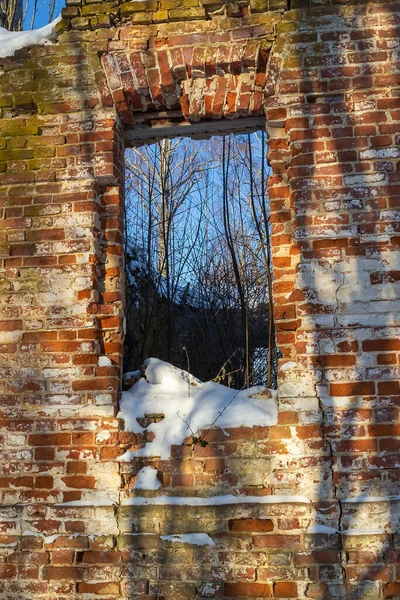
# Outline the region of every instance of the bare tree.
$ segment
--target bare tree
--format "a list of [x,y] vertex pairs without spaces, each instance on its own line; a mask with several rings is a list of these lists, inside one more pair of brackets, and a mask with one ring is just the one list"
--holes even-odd
[[[126,223],[127,239],[134,238],[141,248],[140,255],[147,254],[147,274],[151,279],[160,298],[165,298],[165,312],[161,311],[159,317],[161,330],[166,324],[166,359],[171,359],[174,332],[174,309],[178,299],[184,295],[185,286],[182,282],[201,227],[203,204],[201,200],[203,189],[201,182],[211,162],[203,158],[201,148],[189,148],[190,141],[181,139],[172,141],[166,139],[156,145],[134,150],[127,156],[128,188],[126,208]],[[150,299],[146,293],[145,330],[148,331],[154,315],[154,303],[150,306]],[[131,202],[130,188],[135,192]]]
[[219,381],[239,387],[262,383],[273,387],[274,379],[275,348],[272,315],[272,277],[269,244],[269,222],[266,186],[265,138],[263,134],[251,136],[234,136],[226,138],[215,138],[199,145],[191,140],[165,140],[159,144],[135,150],[128,155],[126,216],[128,285],[128,325],[127,340],[133,363],[126,368],[135,368],[149,353],[184,366],[186,359],[181,347],[186,346],[193,371],[202,379],[218,377]]
[[36,0],[4,0],[0,0],[0,26],[12,31],[20,31],[25,28],[34,29],[36,25],[37,18],[40,12],[46,15],[45,21],[50,22],[54,19],[56,8],[57,0],[45,0],[40,3]]
[[0,0],[0,25],[5,28],[11,31],[18,31],[22,30],[23,26],[23,4],[22,0]]
[[222,161],[223,175],[223,217],[225,236],[231,258],[240,305],[242,325],[243,344],[245,360],[245,373],[246,387],[250,386],[250,362],[249,341],[248,318],[248,311],[245,293],[243,283],[244,272],[240,272],[237,256],[237,244],[235,244],[232,232],[229,207],[229,188],[228,184],[230,160],[231,156],[231,143],[229,138],[227,150],[226,148],[225,137],[223,139]]

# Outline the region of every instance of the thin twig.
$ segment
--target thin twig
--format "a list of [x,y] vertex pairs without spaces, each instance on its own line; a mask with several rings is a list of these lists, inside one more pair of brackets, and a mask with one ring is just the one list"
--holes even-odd
[[219,412],[217,416],[206,431],[204,435],[200,437],[203,442],[212,428],[216,423],[221,416],[237,397],[241,390],[237,390],[236,394],[235,394],[225,407]]
[[191,395],[191,391],[190,386],[191,388],[190,380],[191,376],[190,371],[190,362],[188,352],[186,346],[183,346],[182,349],[185,352],[187,361],[188,382],[188,396],[190,399]]

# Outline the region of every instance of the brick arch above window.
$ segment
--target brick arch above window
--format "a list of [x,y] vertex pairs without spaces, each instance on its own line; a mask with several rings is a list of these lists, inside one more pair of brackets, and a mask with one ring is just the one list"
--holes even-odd
[[263,103],[267,82],[267,73],[272,43],[263,39],[248,39],[216,45],[207,45],[207,34],[203,34],[201,41],[193,45],[178,45],[179,41],[172,38],[162,47],[143,52],[132,52],[128,49],[111,52],[102,56],[101,61],[113,101],[123,122],[127,124],[132,123],[135,113],[168,111],[180,111],[182,118],[191,122],[198,122],[203,119],[233,118],[263,115]]

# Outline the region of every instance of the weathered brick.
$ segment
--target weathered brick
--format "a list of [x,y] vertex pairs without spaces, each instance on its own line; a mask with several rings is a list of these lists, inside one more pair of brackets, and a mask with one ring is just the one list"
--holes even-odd
[[232,520],[229,523],[230,530],[236,532],[269,532],[274,529],[274,525],[272,520],[268,519],[238,519]]
[[[291,0],[260,0],[224,6],[212,0],[165,0],[155,3],[67,0],[54,44],[18,51],[15,57],[1,59],[0,141],[0,383],[3,511],[0,527],[5,594],[71,597],[75,594],[89,596],[181,599],[195,596],[315,598],[370,595],[375,600],[396,596],[397,533],[393,533],[393,511],[385,502],[362,504],[364,496],[392,497],[398,495],[400,438],[398,428],[399,364],[396,293],[399,277],[399,105],[397,56],[399,9],[395,4],[371,0],[368,10],[357,0]],[[138,119],[157,122],[154,133],[171,119],[177,127],[181,121],[180,108],[187,123],[203,121],[205,135],[213,120],[246,125],[247,116],[265,115],[268,134],[269,188],[276,339],[283,357],[278,377],[279,412],[277,426],[248,428],[212,429],[207,435],[208,446],[172,446],[170,461],[141,457],[125,464],[115,460],[127,450],[143,448],[146,437],[123,432],[121,420],[113,421],[119,392],[119,367],[123,352],[123,255],[122,126]],[[268,499],[268,503],[215,506],[99,506],[143,493],[133,487],[138,470],[149,463],[157,468],[165,490],[142,492],[147,495],[171,493],[174,485],[185,496],[246,495]],[[183,531],[209,533],[216,545],[204,547],[164,544],[158,534]],[[338,537],[335,528],[364,529],[367,517],[372,530],[389,533]],[[114,367],[98,367],[99,354],[111,357]],[[19,536],[21,519],[24,528],[45,534]],[[128,545],[118,533],[125,527],[132,534]],[[313,532],[312,525],[325,525],[333,529]],[[59,504],[84,500],[81,506]]]
[[233,597],[246,597],[269,598],[272,594],[270,585],[266,584],[258,583],[253,583],[238,582],[234,583],[225,583],[224,590],[226,596]]

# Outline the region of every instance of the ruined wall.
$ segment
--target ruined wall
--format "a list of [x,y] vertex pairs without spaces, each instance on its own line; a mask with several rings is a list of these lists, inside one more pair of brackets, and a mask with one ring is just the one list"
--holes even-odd
[[[231,3],[162,0],[158,2],[94,3],[68,0],[55,45],[19,50],[13,58],[0,59],[0,211],[0,395],[2,436],[1,487],[0,590],[6,600],[97,599],[314,598],[398,598],[399,540],[399,300],[399,66],[400,2],[302,1],[271,0]],[[141,446],[144,440],[123,431],[123,424],[116,418],[122,351],[123,271],[123,146],[141,127],[162,136],[163,125],[179,127],[185,120],[197,123],[243,119],[243,125],[265,113],[269,142],[269,159],[274,172],[269,181],[273,223],[274,287],[278,344],[290,368],[279,373],[279,421],[275,427],[231,430],[229,439],[217,429],[210,431],[206,448],[190,443],[171,449],[171,461],[137,459],[123,464],[115,459],[127,449]],[[260,502],[209,506],[140,505],[137,496],[226,496],[232,493],[261,498]],[[164,486],[156,493],[131,490],[137,472],[145,463],[156,466]],[[160,534],[207,532],[216,545],[201,547],[162,540]]]

